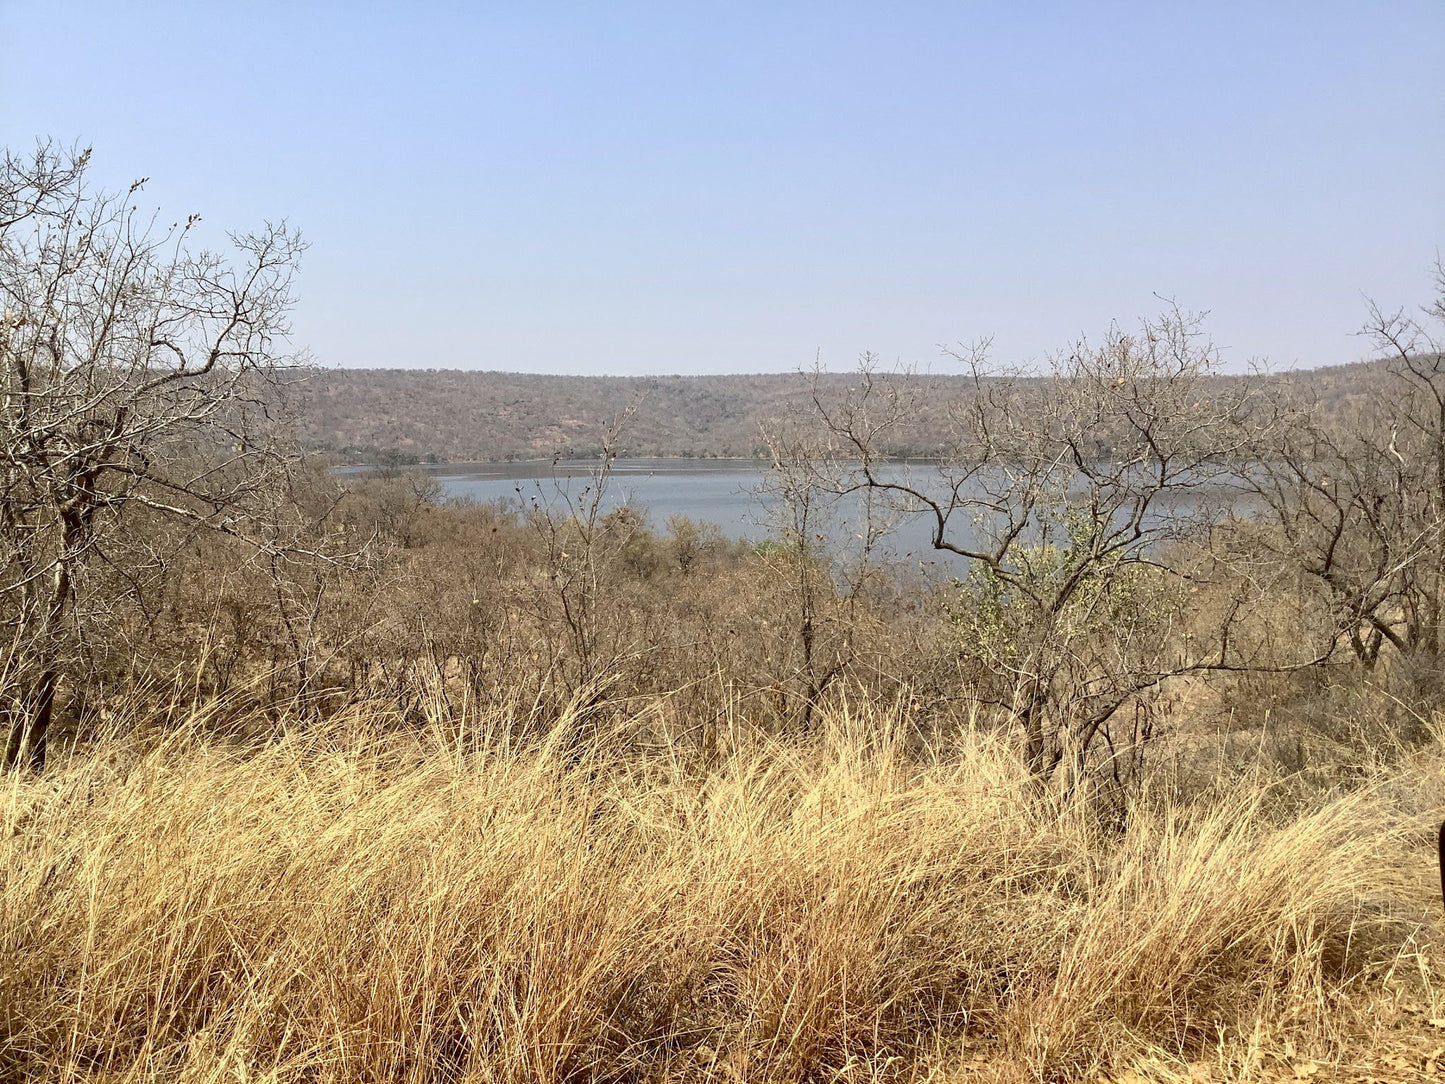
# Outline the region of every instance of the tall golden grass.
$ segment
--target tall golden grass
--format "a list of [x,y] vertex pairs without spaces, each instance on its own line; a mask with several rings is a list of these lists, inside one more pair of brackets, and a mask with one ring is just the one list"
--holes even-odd
[[1267,782],[1197,804],[1137,797],[1122,828],[1106,826],[1081,799],[1062,807],[1027,779],[1014,752],[998,739],[969,733],[926,756],[913,749],[886,708],[834,708],[809,738],[750,740],[719,757],[613,730],[578,742],[569,718],[525,749],[510,741],[501,709],[456,730],[398,733],[357,712],[259,744],[218,735],[202,713],[158,740],[111,739],[38,777],[4,778],[0,810],[0,1076],[54,1080],[407,1081],[1074,1079],[1146,1063],[1163,1076],[1208,1063],[1219,1076],[1251,1075],[1271,1042],[1337,1053],[1350,1016],[1419,934],[1425,888],[1400,863],[1420,860],[1419,819],[1382,784],[1315,801],[1284,816],[1269,806]]

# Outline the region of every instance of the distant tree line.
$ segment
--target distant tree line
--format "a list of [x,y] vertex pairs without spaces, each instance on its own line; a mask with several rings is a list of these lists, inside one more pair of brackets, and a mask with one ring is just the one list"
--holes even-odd
[[[762,426],[817,391],[833,399],[846,395],[856,378],[850,373],[632,377],[553,376],[496,372],[423,369],[324,369],[311,372],[298,393],[298,437],[304,446],[353,463],[506,461],[596,457],[603,448],[598,434],[625,409],[635,412],[630,430],[618,435],[621,456],[769,459]],[[952,358],[936,372],[876,372],[875,380],[914,388],[914,414],[890,430],[885,454],[899,458],[936,456],[946,451],[949,404],[973,393],[974,382]],[[1366,399],[1381,364],[1372,363],[1270,375],[1282,394],[1304,396],[1328,414],[1347,413]],[[1246,376],[1211,372],[1203,383],[1221,394]]]

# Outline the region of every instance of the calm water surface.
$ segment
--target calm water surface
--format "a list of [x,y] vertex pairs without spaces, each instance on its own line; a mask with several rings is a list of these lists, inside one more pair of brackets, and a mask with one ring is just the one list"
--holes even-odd
[[[604,494],[603,509],[609,511],[627,503],[645,512],[652,528],[665,533],[669,516],[680,515],[716,525],[728,539],[760,541],[777,535],[770,516],[777,506],[763,490],[770,471],[764,461],[652,459],[640,458],[616,460]],[[528,507],[535,501],[558,508],[584,497],[597,463],[593,460],[528,463],[453,463],[420,468],[440,482],[445,496]],[[961,558],[932,549],[931,541],[932,520],[921,514],[893,513],[894,528],[880,550],[898,563],[931,577],[963,574],[967,570]],[[859,551],[860,498],[850,497],[836,502],[819,530],[837,556],[845,560]],[[899,464],[887,470],[900,480],[911,475],[925,489],[930,488],[931,466]],[[961,545],[976,541],[965,512],[950,524],[950,538]]]
[[[698,521],[713,523],[731,540],[763,540],[774,534],[769,515],[774,503],[762,491],[769,467],[764,461],[734,460],[692,460],[636,458],[616,461],[603,499],[607,511],[627,502],[646,511],[652,527],[664,532],[670,515],[684,515]],[[422,468],[441,483],[445,495],[485,502],[557,503],[570,494],[575,499],[589,484],[596,460],[558,462],[441,464]],[[920,516],[902,518],[886,548],[896,559],[918,562],[935,573],[955,569],[955,559],[932,550],[927,522]],[[846,551],[849,541],[856,543],[857,502],[845,501],[835,510],[825,530],[834,546]]]
[[[608,511],[626,502],[647,510],[653,526],[664,530],[668,517],[677,514],[716,524],[732,539],[767,537],[765,510],[758,491],[767,467],[758,461],[696,461],[665,459],[628,459],[616,461],[603,498]],[[512,501],[554,503],[567,494],[577,498],[589,484],[596,460],[514,464],[445,464],[423,469],[438,480],[447,496],[467,498],[481,502]]]

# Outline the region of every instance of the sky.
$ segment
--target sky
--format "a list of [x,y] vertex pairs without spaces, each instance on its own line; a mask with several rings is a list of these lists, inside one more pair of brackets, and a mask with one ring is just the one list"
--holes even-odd
[[943,347],[991,337],[997,361],[1024,364],[1160,310],[1162,297],[1202,312],[1227,368],[1316,366],[1360,359],[1367,297],[1389,307],[1425,304],[1445,241],[1445,1],[1402,2],[880,3],[439,3],[0,0],[0,143],[25,150],[40,136],[93,146],[95,181],[111,189],[146,175],[145,196],[172,218],[198,211],[215,235],[285,218],[310,241],[298,281],[294,339],[320,364],[618,374],[751,372],[850,367],[862,351],[947,372]]

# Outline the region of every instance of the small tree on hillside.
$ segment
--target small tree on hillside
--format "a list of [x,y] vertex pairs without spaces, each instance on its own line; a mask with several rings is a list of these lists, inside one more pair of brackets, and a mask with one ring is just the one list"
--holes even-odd
[[87,573],[104,566],[131,577],[155,557],[129,527],[141,520],[172,519],[247,535],[249,500],[270,486],[280,462],[267,413],[268,386],[289,361],[283,351],[292,274],[302,245],[283,224],[231,238],[230,256],[195,247],[196,215],[169,227],[136,203],[143,181],[117,196],[99,192],[87,181],[90,152],[68,152],[45,143],[28,157],[7,152],[0,161],[0,614],[6,639],[0,645],[6,763],[42,762],[60,683],[107,604],[87,592]]

